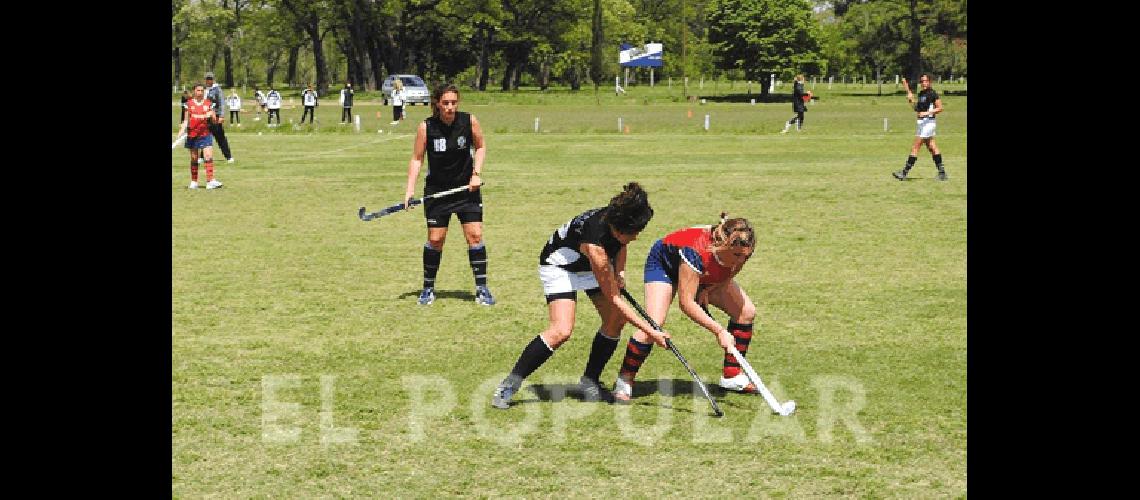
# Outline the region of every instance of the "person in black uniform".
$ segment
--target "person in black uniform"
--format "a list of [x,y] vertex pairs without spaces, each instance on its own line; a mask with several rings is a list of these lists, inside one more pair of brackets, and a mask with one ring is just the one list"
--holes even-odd
[[223,92],[220,86],[214,81],[214,72],[207,72],[205,76],[205,84],[207,92],[207,98],[216,104],[215,111],[216,115],[215,119],[209,125],[210,132],[216,141],[219,148],[229,163],[233,163],[234,159],[224,132],[224,114],[225,100]]
[[180,107],[183,109],[181,110],[180,123],[181,123],[185,120],[186,110],[186,102],[190,99],[190,95],[189,91],[185,91],[182,93]]
[[804,82],[805,78],[803,74],[799,74],[795,78],[793,89],[793,109],[796,115],[787,121],[784,128],[781,133],[785,135],[794,123],[798,131],[802,131],[804,117],[804,113],[807,110],[804,95],[810,95],[810,93],[805,93],[804,86]]
[[341,122],[344,123],[352,123],[352,112],[354,93],[351,82],[347,82],[344,89],[341,90],[342,111]]
[[921,88],[916,101],[915,96],[911,91],[907,79],[902,79],[907,92],[908,103],[912,103],[917,114],[916,137],[913,143],[911,152],[903,169],[891,174],[897,179],[901,181],[905,180],[908,173],[915,163],[920,146],[925,143],[937,168],[939,181],[946,181],[947,177],[940,152],[935,142],[936,115],[943,110],[941,98],[931,87],[931,76],[923,73],[920,77]]
[[491,306],[496,302],[487,285],[487,254],[483,238],[483,207],[480,188],[486,150],[482,130],[475,115],[458,111],[459,91],[455,85],[444,84],[432,92],[432,115],[424,120],[418,127],[408,171],[405,199],[407,205],[414,196],[414,190],[426,151],[429,168],[425,183],[424,196],[466,185],[468,191],[424,201],[424,210],[428,232],[428,240],[423,249],[423,289],[417,302],[422,305],[430,305],[435,299],[435,281],[451,216],[454,212],[460,222],[468,245],[469,262],[475,279],[475,300],[477,304]]
[[548,328],[526,345],[510,373],[497,387],[492,397],[492,406],[508,410],[513,395],[521,388],[522,381],[548,360],[556,349],[568,340],[574,327],[577,290],[585,290],[603,321],[594,338],[584,372],[579,382],[584,398],[593,401],[614,402],[613,394],[599,383],[600,374],[616,348],[623,326],[628,322],[647,334],[654,342],[663,347],[670,334],[654,330],[619,293],[625,285],[624,273],[628,246],[647,225],[653,214],[644,190],[636,181],[623,186],[623,192],[612,198],[608,206],[590,209],[573,218],[554,232],[539,255],[539,274],[548,306],[550,322]]

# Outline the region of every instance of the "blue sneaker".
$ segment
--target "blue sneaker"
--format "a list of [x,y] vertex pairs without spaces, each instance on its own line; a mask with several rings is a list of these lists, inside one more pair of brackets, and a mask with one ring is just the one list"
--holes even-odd
[[423,290],[419,296],[418,301],[418,305],[429,305],[433,303],[435,299],[434,289],[432,287],[428,287],[423,289]]
[[509,409],[511,400],[514,394],[517,390],[517,388],[507,385],[500,384],[496,389],[493,395],[491,404],[496,408],[503,409]]
[[496,302],[493,296],[486,285],[476,286],[475,297],[475,302],[480,305],[490,306],[495,304]]

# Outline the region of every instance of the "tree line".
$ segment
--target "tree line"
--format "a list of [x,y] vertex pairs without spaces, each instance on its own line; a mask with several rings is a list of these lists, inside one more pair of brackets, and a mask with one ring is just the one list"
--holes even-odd
[[578,90],[584,85],[607,85],[619,73],[618,54],[620,44],[663,43],[664,67],[655,69],[658,79],[703,75],[765,81],[772,74],[785,81],[800,73],[812,76],[871,75],[881,82],[886,75],[903,74],[913,79],[925,72],[949,78],[967,75],[966,0],[344,0],[172,0],[172,87],[179,88],[213,70],[224,85],[314,84],[322,96],[349,80],[362,90],[375,90],[388,74],[413,73],[432,81],[450,81],[476,89],[517,90],[521,84],[546,89],[555,84]]

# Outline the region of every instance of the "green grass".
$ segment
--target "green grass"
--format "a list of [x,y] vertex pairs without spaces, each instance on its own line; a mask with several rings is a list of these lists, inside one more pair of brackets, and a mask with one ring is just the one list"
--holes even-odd
[[[365,223],[355,217],[358,206],[378,209],[401,199],[414,126],[428,111],[417,105],[394,131],[387,126],[391,108],[358,102],[365,132],[335,125],[341,111],[333,98],[319,108],[320,127],[267,129],[246,111],[241,128],[226,126],[237,163],[216,165],[225,189],[188,191],[187,151],[172,151],[172,495],[179,497],[441,496],[731,496],[957,497],[966,495],[966,97],[947,95],[937,134],[951,181],[938,183],[929,154],[923,151],[908,183],[889,177],[904,161],[913,138],[913,118],[901,96],[823,94],[807,113],[804,133],[777,134],[791,113],[789,104],[670,103],[664,90],[648,106],[634,98],[553,95],[540,104],[533,92],[512,102],[509,93],[465,94],[462,109],[477,115],[487,136],[485,235],[490,261],[490,284],[500,303],[492,308],[475,306],[462,234],[454,221],[437,281],[440,298],[429,308],[417,307],[424,225],[420,209]],[[677,228],[714,222],[720,210],[750,218],[759,229],[759,249],[738,279],[760,310],[749,358],[779,399],[796,399],[799,411],[790,419],[771,415],[761,397],[717,394],[726,417],[714,420],[679,362],[658,347],[639,374],[639,391],[672,382],[675,391],[651,391],[626,408],[595,405],[556,395],[580,376],[598,319],[583,296],[574,337],[529,379],[511,412],[489,408],[490,389],[512,366],[524,345],[546,326],[547,313],[536,271],[538,251],[555,228],[587,208],[603,205],[630,179],[645,185],[657,215],[629,252],[630,291],[642,298],[641,265],[652,241]],[[722,355],[711,336],[673,307],[667,325],[682,352],[706,382],[716,383]],[[629,328],[602,378],[611,384],[620,364]],[[856,413],[845,410],[861,397],[865,403]],[[711,114],[712,130],[702,129],[704,113]],[[533,133],[534,117],[541,116],[542,133]],[[298,120],[301,106],[281,114]],[[619,115],[631,133],[617,133]]]

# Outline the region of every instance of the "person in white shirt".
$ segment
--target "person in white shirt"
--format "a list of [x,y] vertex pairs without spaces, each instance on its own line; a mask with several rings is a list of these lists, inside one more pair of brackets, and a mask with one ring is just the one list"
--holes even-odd
[[241,126],[240,122],[241,100],[235,90],[232,90],[231,95],[227,100],[227,107],[229,110],[231,122],[240,127]]
[[[266,97],[267,114],[267,123],[269,126],[280,125],[281,121],[280,112],[282,101],[282,97],[278,91],[273,88],[272,87]],[[277,117],[277,123],[273,125],[273,118]]]
[[310,125],[311,123],[312,125],[315,114],[315,107],[319,105],[318,97],[317,93],[314,89],[311,83],[303,93],[302,97],[304,108],[303,114],[301,119],[301,123],[304,123],[305,117],[308,116]]
[[393,120],[389,125],[397,125],[403,118],[403,106],[405,98],[405,92],[403,88],[403,83],[398,77],[393,83],[391,99],[393,107]]

